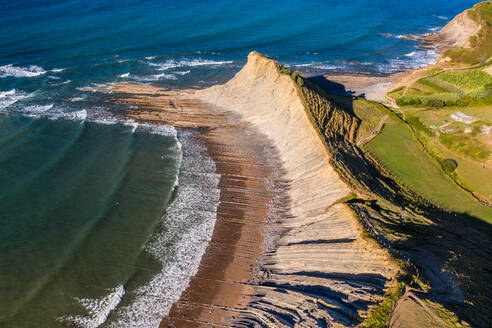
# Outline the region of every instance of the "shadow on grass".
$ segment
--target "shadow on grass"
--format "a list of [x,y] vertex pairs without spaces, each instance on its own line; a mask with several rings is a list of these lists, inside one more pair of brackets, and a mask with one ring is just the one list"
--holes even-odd
[[[401,209],[391,214],[394,219],[383,223],[377,221],[378,233],[387,236],[393,234],[406,236],[391,246],[405,253],[418,264],[427,264],[432,255],[433,269],[437,268],[437,276],[444,277],[449,272],[454,279],[440,279],[439,286],[435,283],[428,298],[438,301],[446,308],[457,314],[459,318],[467,321],[475,327],[490,327],[492,322],[492,313],[489,309],[492,303],[492,263],[490,259],[492,255],[492,225],[472,215],[449,211],[435,206],[419,195],[399,183],[388,173],[381,169],[376,160],[353,143],[341,139],[335,140],[325,137],[325,141],[332,156],[332,164],[339,172],[356,189],[368,190],[378,198],[385,199]],[[326,93],[326,98],[349,114],[355,116],[353,106],[353,94],[347,91],[344,85],[328,80],[323,75],[307,79]],[[432,221],[431,226],[403,220],[410,213],[416,213]],[[375,201],[355,200],[350,201],[360,206],[367,206],[379,213],[381,209]],[[464,292],[464,299],[456,299],[455,286],[453,280],[457,281]],[[376,220],[368,216],[367,221]]]

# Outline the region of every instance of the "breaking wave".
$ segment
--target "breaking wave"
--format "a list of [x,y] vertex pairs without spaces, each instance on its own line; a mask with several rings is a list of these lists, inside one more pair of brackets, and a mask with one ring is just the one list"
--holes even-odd
[[81,298],[75,297],[74,299],[86,310],[87,314],[85,315],[69,315],[58,318],[59,322],[70,324],[80,328],[97,328],[106,321],[111,311],[117,307],[125,293],[124,286],[119,286],[109,290],[110,293],[106,296],[99,299]]
[[42,68],[42,67],[35,65],[31,65],[26,67],[18,66],[14,66],[10,64],[4,66],[0,66],[0,78],[9,77],[33,77],[41,75],[46,73],[47,71]]
[[8,91],[0,92],[0,109],[4,108],[13,104],[19,100],[20,100],[27,97],[28,96],[26,93],[17,91],[14,89]]
[[404,70],[410,68],[412,69],[417,68],[422,68],[428,65],[432,64],[436,62],[439,56],[438,52],[432,49],[428,49],[424,50],[417,50],[400,57],[393,59],[388,63],[376,65],[377,70],[384,73],[392,73]]
[[230,64],[234,61],[218,61],[202,59],[185,59],[177,60],[171,59],[163,63],[159,63],[151,62],[147,63],[151,66],[158,67],[158,70],[166,70],[176,68],[184,67],[207,66],[218,66],[226,64]]
[[182,154],[175,199],[169,206],[164,217],[160,220],[158,228],[145,250],[159,260],[163,267],[162,271],[155,276],[145,285],[128,291],[130,302],[126,305],[116,309],[108,326],[121,328],[130,327],[158,327],[162,318],[168,314],[173,303],[177,301],[189,283],[190,277],[196,274],[202,257],[212,236],[220,193],[218,188],[219,176],[215,172],[215,164],[208,155],[204,145],[197,140],[197,131],[179,131],[178,138],[182,146],[175,151]]

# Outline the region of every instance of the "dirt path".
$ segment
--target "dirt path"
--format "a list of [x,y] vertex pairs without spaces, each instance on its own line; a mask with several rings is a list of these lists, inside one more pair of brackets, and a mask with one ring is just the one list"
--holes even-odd
[[388,115],[384,115],[380,120],[378,123],[378,124],[374,130],[368,135],[361,139],[357,141],[357,144],[359,147],[363,145],[371,140],[378,135],[382,128],[383,128],[384,124],[388,118]]

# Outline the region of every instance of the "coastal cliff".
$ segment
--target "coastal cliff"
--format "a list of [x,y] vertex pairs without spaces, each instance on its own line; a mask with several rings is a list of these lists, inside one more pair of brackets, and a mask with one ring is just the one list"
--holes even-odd
[[[288,194],[290,199],[287,217],[278,218],[277,224],[283,232],[271,251],[262,257],[262,267],[272,273],[256,287],[257,293],[264,296],[258,298],[246,309],[244,322],[256,322],[266,326],[289,326],[298,322],[310,327],[324,321],[328,325],[352,325],[367,313],[368,306],[377,302],[395,274],[396,270],[388,254],[373,241],[363,236],[363,229],[355,216],[344,204],[333,205],[339,200],[349,195],[350,190],[330,164],[333,158],[313,123],[318,122],[323,126],[326,137],[341,139],[353,137],[357,123],[355,118],[330,104],[328,100],[313,91],[303,91],[289,75],[280,73],[282,67],[276,62],[252,51],[245,66],[229,83],[196,92],[194,96],[201,100],[240,114],[244,120],[250,122],[270,139],[278,150],[289,182]],[[290,317],[293,322],[286,322],[285,317]]]
[[190,281],[190,285],[162,322],[160,327],[175,326],[197,327],[219,325],[229,326],[298,327],[326,326],[339,327],[354,326],[361,322],[376,305],[383,300],[386,292],[396,284],[395,276],[398,270],[389,253],[368,236],[354,212],[340,200],[348,198],[352,190],[334,167],[340,152],[332,152],[338,143],[347,144],[354,139],[359,120],[336,106],[314,89],[302,87],[283,71],[280,64],[256,52],[251,52],[246,65],[227,83],[200,90],[166,91],[150,85],[132,84],[113,85],[113,92],[120,95],[119,101],[137,105],[139,109],[129,112],[128,116],[139,121],[188,128],[199,128],[204,132],[203,139],[221,177],[221,199],[213,237],[197,273]]
[[441,29],[441,30],[436,36],[435,34],[435,39],[438,43],[441,51],[455,48],[462,47],[471,48],[470,37],[474,35],[478,32],[480,28],[480,24],[475,21],[471,18],[468,9],[455,17]]

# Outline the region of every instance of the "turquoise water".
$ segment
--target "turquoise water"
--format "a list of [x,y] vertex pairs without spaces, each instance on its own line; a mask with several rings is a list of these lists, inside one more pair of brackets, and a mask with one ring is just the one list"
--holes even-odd
[[136,124],[123,118],[126,107],[104,102],[110,96],[89,92],[84,88],[114,82],[134,81],[157,84],[166,88],[209,85],[224,82],[240,69],[251,49],[263,52],[289,66],[312,74],[337,71],[361,71],[382,74],[425,65],[435,59],[436,53],[418,48],[419,42],[403,39],[401,35],[430,33],[440,28],[452,17],[476,2],[467,0],[355,1],[259,1],[255,0],[233,1],[129,1],[12,1],[0,0],[0,327],[155,327],[186,286],[188,277],[195,270],[212,232],[219,195],[214,165],[194,132],[165,127],[152,127]]
[[[0,303],[2,326],[27,327],[42,320],[38,327],[54,327],[53,319],[65,313],[76,313],[81,310],[76,302],[72,302],[73,296],[93,298],[107,293],[106,288],[126,284],[139,269],[155,274],[161,269],[160,264],[141,251],[155,228],[171,196],[172,187],[177,178],[178,156],[161,157],[163,153],[171,154],[176,144],[175,137],[133,132],[131,128],[122,126],[106,126],[98,124],[25,118],[0,118],[0,184],[1,188],[0,207],[1,226],[0,231],[0,288],[1,292]],[[5,318],[13,313],[13,318]]]

